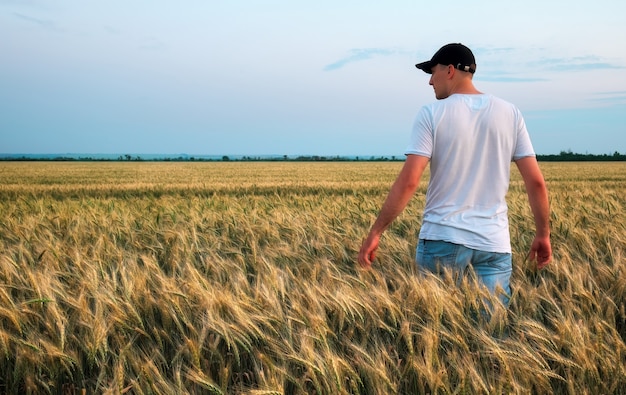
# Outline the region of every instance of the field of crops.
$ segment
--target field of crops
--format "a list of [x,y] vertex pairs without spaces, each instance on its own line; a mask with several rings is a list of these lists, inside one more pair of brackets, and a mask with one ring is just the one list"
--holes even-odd
[[539,273],[524,259],[535,229],[522,182],[514,170],[508,199],[514,257],[513,296],[508,311],[496,303],[491,315],[476,314],[493,300],[471,280],[456,288],[449,279],[417,278],[413,259],[423,206],[426,180],[409,206],[385,234],[373,270],[361,271],[356,266],[356,253],[402,164],[398,162],[258,163],[236,162],[190,163],[109,162],[0,162],[0,393],[267,394],[414,394],[517,393],[626,394],[626,163],[542,163],[551,198],[554,264]]

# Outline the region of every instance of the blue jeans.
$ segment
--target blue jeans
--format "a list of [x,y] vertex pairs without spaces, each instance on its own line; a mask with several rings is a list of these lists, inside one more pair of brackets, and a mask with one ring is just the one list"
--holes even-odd
[[[419,270],[440,274],[448,268],[457,278],[459,282],[471,266],[478,279],[493,295],[497,295],[504,305],[508,306],[511,293],[510,286],[510,278],[512,271],[512,261],[510,253],[498,253],[481,251],[468,248],[464,246],[448,242],[427,240],[420,239],[417,250],[416,259]],[[498,287],[502,288],[505,294],[497,293]]]

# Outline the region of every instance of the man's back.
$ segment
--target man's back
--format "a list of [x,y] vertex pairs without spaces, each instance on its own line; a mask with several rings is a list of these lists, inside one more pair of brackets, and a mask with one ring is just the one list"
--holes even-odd
[[511,252],[505,196],[509,186],[510,164],[512,160],[535,155],[521,114],[515,106],[491,95],[481,94],[453,94],[447,98],[423,107],[416,119],[410,144],[405,153],[430,157],[431,175],[420,238],[449,241],[480,250],[496,252]]

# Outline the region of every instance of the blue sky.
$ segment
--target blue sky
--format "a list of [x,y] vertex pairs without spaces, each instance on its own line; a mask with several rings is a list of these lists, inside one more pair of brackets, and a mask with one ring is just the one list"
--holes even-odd
[[427,2],[416,1],[296,0],[188,0],[179,2],[155,0],[49,0],[0,0],[0,153],[82,153],[236,155],[402,155],[409,139],[413,118],[421,106],[435,99],[426,75],[415,68],[414,63],[429,59],[442,44],[460,41],[473,49],[478,63],[475,83],[480,90],[498,95],[516,104],[523,112],[537,154],[557,153],[563,150],[596,154],[626,152],[626,2],[619,0],[552,2],[542,0],[510,1],[502,0]]

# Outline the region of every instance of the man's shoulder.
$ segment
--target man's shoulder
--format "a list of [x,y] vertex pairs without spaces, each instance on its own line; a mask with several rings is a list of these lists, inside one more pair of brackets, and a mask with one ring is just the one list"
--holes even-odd
[[510,101],[501,97],[491,94],[487,94],[487,95],[492,101],[515,107],[515,105]]
[[511,105],[513,104],[501,98],[488,93],[481,93],[479,94],[454,94],[442,99],[430,102],[424,105],[422,108],[427,111],[433,111],[439,109],[449,108],[457,106],[464,106],[470,103],[479,102],[484,105],[490,102],[499,105]]
[[440,113],[446,113],[446,110],[454,110],[455,107],[464,106],[469,106],[473,108],[485,108],[489,107],[501,110],[508,109],[514,112],[520,112],[517,106],[511,102],[498,96],[488,93],[482,93],[480,94],[455,94],[443,99],[430,102],[423,105],[421,109],[422,115],[424,115],[424,113],[432,115]]

